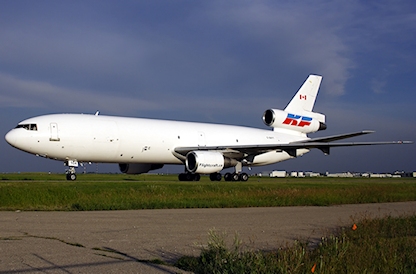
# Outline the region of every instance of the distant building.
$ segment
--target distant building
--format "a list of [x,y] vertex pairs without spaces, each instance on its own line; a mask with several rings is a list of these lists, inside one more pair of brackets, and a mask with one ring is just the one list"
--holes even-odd
[[412,178],[416,177],[416,172],[404,172],[403,174],[402,172],[402,177],[414,177]]
[[286,177],[287,174],[286,171],[273,171],[268,175],[271,177],[277,177],[281,178]]
[[270,176],[270,172],[268,171],[265,171],[258,173],[257,176],[262,177],[266,177]]
[[354,177],[354,175],[352,173],[348,172],[345,172],[341,173],[326,173],[326,176],[329,177]]
[[292,177],[305,177],[304,172],[296,171],[295,172],[291,172],[290,175]]
[[320,173],[314,172],[308,171],[310,172],[305,172],[305,176],[308,177],[318,177],[322,175]]
[[375,174],[371,173],[369,177],[372,178],[390,178],[393,176],[390,174]]
[[292,177],[318,177],[322,176],[331,177],[348,177],[346,178],[355,177],[380,178],[394,178],[407,177],[411,177],[416,178],[416,172],[411,172],[397,171],[393,173],[379,173],[363,172],[365,173],[357,172],[353,172],[355,173],[350,172],[332,173],[327,172],[324,174],[319,173],[310,171],[305,172],[301,171],[294,171],[290,172],[282,171],[274,171],[270,172],[262,172],[258,174],[258,176],[269,177],[281,178],[289,176]]

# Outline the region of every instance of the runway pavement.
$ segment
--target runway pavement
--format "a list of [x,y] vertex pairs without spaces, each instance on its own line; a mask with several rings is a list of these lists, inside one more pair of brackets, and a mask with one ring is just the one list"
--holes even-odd
[[201,246],[207,242],[209,229],[214,229],[221,233],[226,231],[231,240],[236,232],[245,245],[255,249],[270,250],[297,239],[306,239],[317,241],[323,236],[332,232],[336,227],[348,225],[365,216],[373,217],[391,215],[416,214],[416,201],[403,203],[390,203],[334,206],[328,207],[286,207],[264,208],[210,209],[135,210],[128,211],[60,212],[0,212],[0,273],[183,273],[175,267],[151,263],[156,259],[170,263],[184,255],[199,255]]

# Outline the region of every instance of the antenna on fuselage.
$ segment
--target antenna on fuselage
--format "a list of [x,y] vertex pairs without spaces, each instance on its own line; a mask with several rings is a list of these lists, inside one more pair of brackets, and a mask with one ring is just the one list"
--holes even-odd
[[97,116],[101,113],[99,112],[101,111],[97,110],[94,115]]

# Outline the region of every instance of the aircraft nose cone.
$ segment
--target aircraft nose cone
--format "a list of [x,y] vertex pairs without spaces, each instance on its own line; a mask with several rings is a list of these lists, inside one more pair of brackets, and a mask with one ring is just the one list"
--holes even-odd
[[13,130],[9,131],[5,136],[5,139],[10,145],[15,146],[16,140],[17,139],[16,132]]

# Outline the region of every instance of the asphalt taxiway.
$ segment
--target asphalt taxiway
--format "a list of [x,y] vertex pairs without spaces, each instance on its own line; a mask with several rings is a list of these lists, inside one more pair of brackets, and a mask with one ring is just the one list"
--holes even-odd
[[175,273],[183,272],[171,266],[154,263],[155,259],[170,263],[184,255],[199,255],[201,248],[208,240],[208,232],[213,229],[221,233],[226,232],[231,240],[236,232],[245,245],[253,249],[271,250],[297,239],[307,239],[317,242],[322,236],[330,234],[336,227],[350,225],[363,217],[383,217],[387,215],[398,216],[405,214],[416,214],[416,202],[404,202],[402,203],[391,203],[348,205],[324,207],[281,207],[259,208],[207,209],[139,210],[123,211],[61,212],[0,212],[0,273]]

